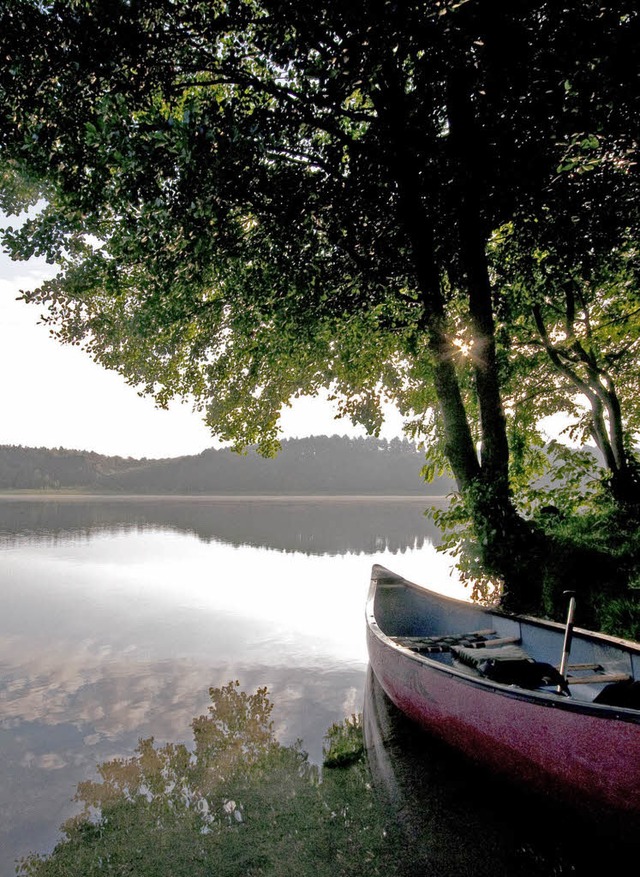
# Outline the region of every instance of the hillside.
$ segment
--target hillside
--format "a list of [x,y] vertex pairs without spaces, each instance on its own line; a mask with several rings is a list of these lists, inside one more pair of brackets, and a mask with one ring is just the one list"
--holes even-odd
[[109,457],[90,452],[54,449],[0,446],[0,490],[73,490],[122,494],[303,495],[439,495],[448,493],[454,487],[450,479],[442,478],[426,486],[419,475],[425,457],[407,441],[318,436],[310,438],[285,440],[276,459],[264,459],[251,450],[245,455],[238,455],[226,449],[209,449],[198,455],[156,460]]
[[38,490],[80,488],[86,489],[96,487],[104,477],[108,477],[120,471],[124,471],[144,461],[135,461],[130,458],[104,456],[97,453],[77,450],[38,448],[5,445],[0,447],[0,490]]

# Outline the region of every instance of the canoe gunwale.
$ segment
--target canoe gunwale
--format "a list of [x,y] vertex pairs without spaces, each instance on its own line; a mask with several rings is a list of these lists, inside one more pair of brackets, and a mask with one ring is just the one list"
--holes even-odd
[[[497,682],[485,677],[472,675],[467,671],[442,663],[426,654],[421,654],[397,643],[381,629],[375,616],[375,599],[378,585],[394,585],[435,597],[440,601],[454,605],[463,605],[489,617],[498,617],[532,626],[564,632],[564,624],[528,616],[522,616],[471,604],[461,600],[431,591],[405,579],[378,565],[374,565],[366,607],[366,619],[368,631],[387,649],[401,656],[403,660],[421,665],[471,687],[485,690],[499,696],[524,701],[549,709],[557,709],[586,714],[604,719],[640,724],[640,710],[576,700],[553,692],[536,689],[532,690]],[[574,635],[593,641],[634,653],[640,652],[640,646],[629,641],[579,628],[574,628]]]

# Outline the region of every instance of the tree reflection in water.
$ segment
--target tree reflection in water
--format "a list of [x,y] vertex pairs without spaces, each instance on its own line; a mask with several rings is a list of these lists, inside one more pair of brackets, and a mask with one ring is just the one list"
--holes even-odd
[[193,719],[193,747],[182,744],[155,745],[153,738],[141,740],[134,757],[106,762],[98,768],[100,780],[80,783],[76,797],[84,809],[63,826],[63,838],[49,856],[30,855],[18,865],[20,877],[91,877],[95,875],[134,875],[138,877],[299,877],[360,877],[422,875],[426,877],[548,877],[552,875],[592,875],[596,866],[612,874],[637,848],[635,834],[610,836],[580,822],[566,812],[507,786],[420,733],[392,707],[369,671],[363,720],[356,716],[330,728],[325,739],[325,765],[341,765],[322,770],[310,762],[300,743],[287,747],[276,741],[271,716],[273,706],[264,687],[249,695],[235,682],[210,690],[209,714]]
[[[138,877],[195,877],[214,874],[218,877],[251,877],[255,875],[352,875],[393,873],[394,845],[376,805],[361,748],[350,759],[338,758],[349,766],[321,772],[299,745],[283,746],[275,739],[271,717],[272,705],[264,688],[247,695],[235,682],[210,691],[211,703],[208,714],[192,721],[194,744],[191,750],[183,744],[154,745],[153,738],[141,741],[133,758],[107,762],[98,768],[100,780],[80,783],[76,797],[84,807],[81,813],[63,826],[64,837],[49,857],[31,856],[21,862],[18,873],[27,877],[68,877],[113,874],[134,874]],[[359,724],[346,720],[343,735],[333,726],[327,744],[352,746]]]

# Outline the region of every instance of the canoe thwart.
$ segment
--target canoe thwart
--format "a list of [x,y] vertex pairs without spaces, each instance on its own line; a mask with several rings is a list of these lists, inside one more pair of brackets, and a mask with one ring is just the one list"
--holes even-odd
[[474,643],[469,647],[473,648],[481,649],[490,648],[510,644],[515,644],[520,642],[520,636],[507,636],[509,637],[504,637],[492,639],[488,639],[482,642]]

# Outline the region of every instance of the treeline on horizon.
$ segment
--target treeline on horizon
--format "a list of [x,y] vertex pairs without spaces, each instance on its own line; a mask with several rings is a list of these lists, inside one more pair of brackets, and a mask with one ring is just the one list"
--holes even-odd
[[197,455],[165,459],[138,459],[108,456],[77,450],[0,446],[0,490],[71,490],[120,494],[269,495],[445,495],[454,488],[453,480],[440,476],[427,485],[420,475],[425,456],[409,441],[400,439],[350,438],[335,435],[284,440],[279,454],[274,458],[263,458],[253,450],[241,456],[228,449],[208,449]]

